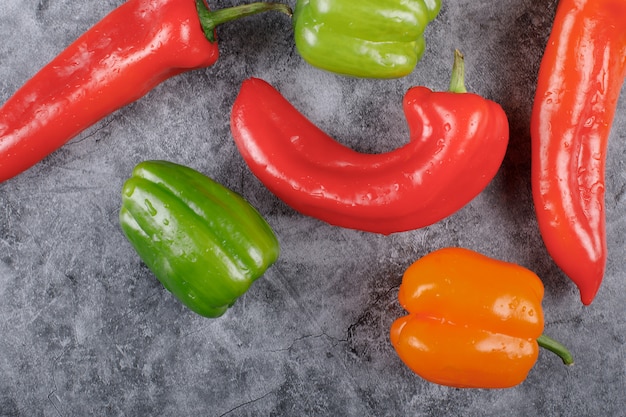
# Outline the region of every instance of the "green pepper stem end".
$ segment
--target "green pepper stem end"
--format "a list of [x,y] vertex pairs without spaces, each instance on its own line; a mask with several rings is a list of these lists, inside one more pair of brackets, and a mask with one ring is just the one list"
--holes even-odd
[[221,24],[241,18],[268,11],[279,11],[291,17],[293,13],[290,7],[285,4],[273,2],[258,2],[221,9],[215,10],[210,10],[204,0],[196,0],[196,6],[202,28],[207,39],[212,43],[216,41],[215,36],[215,28]]
[[565,365],[572,365],[574,362],[573,356],[565,346],[559,342],[545,335],[542,335],[537,339],[538,345],[558,355],[562,360]]

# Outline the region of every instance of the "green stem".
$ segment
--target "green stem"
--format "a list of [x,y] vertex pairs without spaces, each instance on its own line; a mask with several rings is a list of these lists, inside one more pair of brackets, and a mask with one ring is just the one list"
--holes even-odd
[[278,11],[286,14],[292,17],[292,10],[288,5],[279,3],[269,2],[258,2],[249,4],[245,4],[228,8],[210,11],[204,0],[196,0],[196,5],[201,25],[207,39],[211,42],[215,42],[215,36],[214,32],[216,27],[224,23],[241,18],[268,11]]
[[466,93],[467,91],[464,83],[465,81],[465,74],[464,57],[462,53],[456,48],[454,56],[454,60],[451,77],[449,91],[456,93]]
[[565,346],[559,342],[545,335],[542,335],[537,339],[538,345],[558,355],[562,360],[565,365],[571,365],[574,363],[573,356]]

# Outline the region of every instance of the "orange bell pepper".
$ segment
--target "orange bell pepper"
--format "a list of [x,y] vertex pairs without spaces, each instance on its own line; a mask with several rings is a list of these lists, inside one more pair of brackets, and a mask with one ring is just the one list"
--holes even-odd
[[404,274],[398,296],[400,304],[410,313],[392,323],[390,334],[391,342],[402,361],[412,370],[425,379],[438,384],[456,387],[487,388],[505,388],[514,386],[524,381],[538,358],[538,345],[544,347],[559,355],[565,364],[573,363],[571,355],[563,345],[543,335],[544,320],[541,302],[544,294],[544,287],[538,276],[529,270],[518,265],[496,260],[467,249],[457,248],[444,248],[428,254],[411,265]]

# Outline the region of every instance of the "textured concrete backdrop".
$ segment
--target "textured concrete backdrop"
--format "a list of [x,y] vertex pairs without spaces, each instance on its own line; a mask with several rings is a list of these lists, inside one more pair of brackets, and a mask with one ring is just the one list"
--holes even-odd
[[[146,97],[102,120],[27,172],[0,185],[0,416],[454,416],[619,416],[626,410],[626,272],[624,268],[626,225],[626,93],[621,96],[609,147],[606,194],[609,257],[605,280],[593,305],[583,308],[575,287],[549,259],[536,226],[529,186],[530,152],[528,124],[538,67],[555,12],[556,1],[512,0],[445,1],[439,17],[426,29],[428,48],[414,72],[404,79],[383,81],[349,79],[317,70],[304,63],[294,49],[289,18],[270,13],[220,27],[221,58],[213,67],[181,75],[162,84]],[[446,90],[454,47],[466,54],[468,89],[501,103],[510,118],[511,142],[504,164],[489,188],[458,213],[430,227],[387,237],[337,228],[297,214],[267,191],[248,170],[229,135],[229,110],[244,78],[261,77],[274,85],[307,116],[336,139],[362,152],[382,152],[401,146],[408,137],[401,105],[403,92],[413,84]],[[406,369],[388,342],[388,326],[403,312],[396,300],[402,271],[417,258],[439,247],[463,246],[533,269],[545,282],[546,333],[570,346],[577,363],[568,369],[555,356],[543,352],[524,384],[508,390],[460,390],[429,384]],[[167,293],[141,262],[120,231],[117,220],[121,186],[135,165],[144,159],[165,159],[191,166],[242,194],[267,218],[283,245],[280,259],[223,318],[210,321],[193,314]],[[123,0],[2,0],[0,7],[0,102],[4,102],[25,80]],[[227,7],[240,1],[210,1],[212,8]]]

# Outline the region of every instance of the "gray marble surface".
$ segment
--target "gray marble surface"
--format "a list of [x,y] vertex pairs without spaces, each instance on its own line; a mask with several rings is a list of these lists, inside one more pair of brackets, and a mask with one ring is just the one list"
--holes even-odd
[[[528,126],[536,75],[557,1],[511,0],[445,1],[439,17],[427,28],[427,51],[413,73],[404,79],[383,81],[349,79],[311,68],[295,53],[290,22],[284,15],[265,14],[219,28],[221,59],[212,67],[174,77],[142,99],[105,118],[27,172],[0,185],[0,416],[500,416],[623,416],[626,405],[626,271],[624,267],[626,226],[626,94],[621,95],[610,143],[607,163],[606,204],[609,257],[604,282],[592,306],[582,306],[577,290],[548,257],[537,229],[529,187],[530,151]],[[446,90],[454,47],[466,54],[468,89],[501,103],[511,123],[511,143],[501,170],[486,190],[458,213],[430,227],[387,237],[333,227],[296,213],[269,193],[250,173],[236,149],[229,132],[229,111],[242,80],[255,75],[272,83],[306,115],[334,138],[362,152],[382,152],[400,146],[408,138],[400,103],[405,89],[416,84]],[[554,356],[543,351],[524,384],[505,390],[460,390],[429,384],[412,373],[400,362],[388,340],[389,324],[402,313],[396,298],[402,273],[416,258],[443,246],[461,246],[528,267],[544,279],[546,332],[569,346],[577,363],[568,369]],[[135,165],[144,159],[165,159],[191,166],[242,194],[267,218],[283,246],[280,259],[225,316],[216,320],[203,319],[186,309],[157,282],[125,240],[117,223],[121,186]],[[123,0],[2,0],[0,7],[0,102],[4,102],[25,80]],[[233,1],[210,1],[213,9],[237,4]]]

